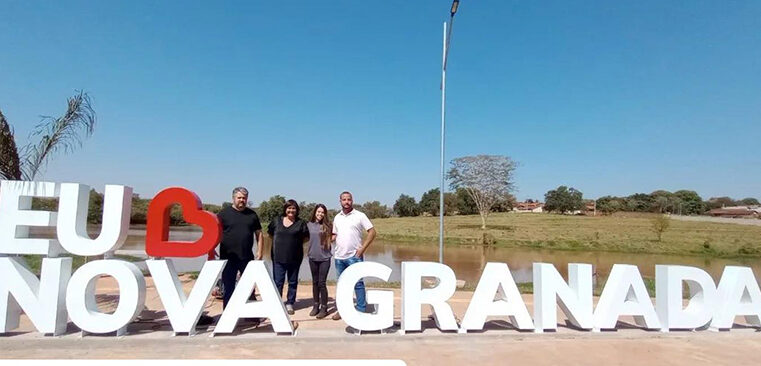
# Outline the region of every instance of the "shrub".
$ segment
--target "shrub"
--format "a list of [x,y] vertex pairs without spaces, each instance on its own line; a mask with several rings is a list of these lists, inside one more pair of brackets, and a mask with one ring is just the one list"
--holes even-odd
[[656,233],[657,237],[657,241],[660,242],[662,237],[662,234],[669,228],[670,224],[670,218],[666,215],[658,215],[651,220],[652,230]]

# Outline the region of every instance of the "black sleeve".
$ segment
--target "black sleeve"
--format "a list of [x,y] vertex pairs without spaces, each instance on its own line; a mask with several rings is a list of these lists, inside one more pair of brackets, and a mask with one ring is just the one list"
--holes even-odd
[[267,231],[270,236],[270,237],[274,237],[274,234],[276,226],[276,219],[273,218],[269,223]]

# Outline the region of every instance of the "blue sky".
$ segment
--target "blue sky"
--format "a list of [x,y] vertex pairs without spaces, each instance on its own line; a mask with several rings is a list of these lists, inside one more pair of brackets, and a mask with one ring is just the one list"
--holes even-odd
[[[367,1],[171,2],[34,2],[5,0],[0,25],[0,108],[14,127],[21,144],[42,115],[60,115],[74,89],[85,89],[92,97],[100,121],[94,136],[73,154],[58,155],[38,179],[86,183],[99,190],[107,183],[130,185],[145,198],[165,187],[179,185],[196,191],[205,202],[218,203],[227,200],[234,185],[248,186],[256,203],[274,194],[336,206],[339,191],[352,190],[357,201],[379,200],[391,205],[401,192],[419,197],[427,189],[439,186],[439,91],[442,29],[451,1]],[[693,189],[703,196],[761,197],[761,1],[679,1],[462,1],[455,24],[448,68],[447,160],[463,155],[486,154],[509,155],[521,164],[515,175],[518,199],[542,198],[545,192],[560,185],[574,186],[590,198],[657,190]]]

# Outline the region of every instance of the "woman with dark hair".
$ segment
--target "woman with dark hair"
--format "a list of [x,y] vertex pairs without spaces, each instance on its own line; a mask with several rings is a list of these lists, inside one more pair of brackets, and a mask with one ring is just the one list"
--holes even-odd
[[314,301],[313,308],[309,315],[321,319],[327,316],[327,305],[328,295],[326,283],[331,261],[331,239],[332,227],[328,215],[328,211],[324,204],[317,204],[314,209],[310,219],[307,224],[309,231],[309,242],[308,255],[313,284],[312,288]]
[[286,276],[288,280],[288,290],[285,304],[288,314],[294,315],[293,303],[295,303],[298,281],[298,273],[303,257],[303,244],[309,237],[309,231],[305,221],[299,219],[299,207],[297,202],[291,199],[286,202],[283,208],[283,215],[269,222],[268,231],[272,241],[273,278],[281,297]]

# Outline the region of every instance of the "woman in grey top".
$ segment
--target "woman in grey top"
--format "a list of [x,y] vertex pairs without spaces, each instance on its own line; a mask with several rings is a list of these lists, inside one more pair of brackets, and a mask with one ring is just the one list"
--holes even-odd
[[330,242],[331,240],[332,227],[328,215],[327,208],[322,204],[317,204],[307,225],[309,230],[309,243],[308,256],[313,282],[313,297],[314,303],[313,308],[309,315],[321,319],[327,316],[327,304],[328,296],[326,284],[327,276],[330,268],[331,258]]

